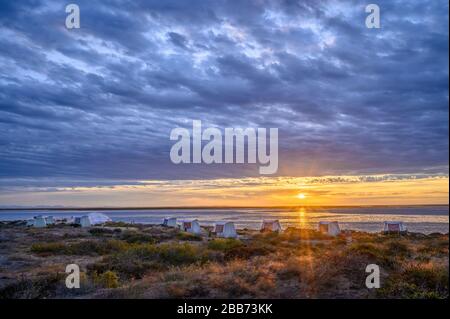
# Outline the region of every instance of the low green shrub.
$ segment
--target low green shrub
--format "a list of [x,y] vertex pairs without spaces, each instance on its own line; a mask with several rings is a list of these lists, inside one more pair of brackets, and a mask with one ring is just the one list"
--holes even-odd
[[118,240],[96,241],[87,240],[76,243],[71,243],[67,244],[58,242],[50,243],[36,243],[31,246],[31,252],[41,254],[68,255],[100,255],[109,254],[115,252],[127,250],[130,246],[130,244]]
[[21,279],[17,282],[6,286],[0,289],[0,299],[35,299],[50,298],[56,295],[56,291],[58,290],[59,286],[63,285],[64,278],[64,274],[58,273],[50,275],[31,279]]
[[448,268],[442,266],[438,266],[427,264],[423,265],[419,264],[418,265],[408,266],[400,273],[390,276],[377,292],[377,296],[384,298],[403,298],[424,299],[443,299],[448,298],[448,283],[449,277]]
[[93,279],[94,283],[101,286],[105,288],[118,288],[119,286],[119,278],[115,272],[111,271],[106,271],[98,276],[96,272],[93,273]]
[[180,232],[178,233],[177,233],[176,237],[178,240],[187,241],[202,241],[202,237],[199,235],[186,232]]
[[116,233],[114,229],[106,228],[91,228],[90,230],[89,228],[89,233],[95,236],[110,236]]
[[387,255],[391,256],[406,257],[411,255],[411,250],[408,246],[408,245],[402,242],[398,241],[392,241],[388,243],[387,242],[386,248],[384,251]]
[[221,238],[217,238],[208,242],[208,248],[214,250],[223,251],[227,251],[234,248],[242,246],[244,244],[240,241],[235,239],[229,238],[230,239]]
[[107,222],[105,225],[109,227],[126,227],[124,228],[130,227],[134,227],[137,225],[129,223],[120,221],[116,221],[114,222]]
[[225,253],[224,257],[226,260],[235,259],[248,259],[257,256],[262,256],[267,255],[275,251],[275,249],[271,247],[264,245],[241,245],[228,249]]
[[154,244],[158,242],[156,238],[151,235],[138,232],[134,231],[126,231],[119,237],[129,243],[150,243]]
[[187,243],[165,243],[160,245],[148,244],[136,244],[123,251],[107,256],[101,261],[95,264],[87,266],[89,271],[95,271],[102,273],[109,270],[114,271],[126,278],[141,278],[147,272],[151,270],[159,270],[166,269],[171,266],[178,266],[196,263],[202,263],[214,259],[214,255],[207,250],[201,248]]

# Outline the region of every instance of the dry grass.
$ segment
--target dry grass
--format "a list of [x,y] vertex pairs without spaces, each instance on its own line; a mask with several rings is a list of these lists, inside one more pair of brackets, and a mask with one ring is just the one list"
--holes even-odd
[[[155,226],[116,223],[107,228],[87,229],[56,226],[50,229],[31,229],[18,225],[2,225],[0,238],[7,238],[1,242],[0,253],[4,256],[0,265],[0,276],[9,280],[0,283],[0,298],[63,298],[76,296],[90,298],[362,298],[448,298],[448,235],[436,234],[429,236],[415,234],[404,236],[390,236],[357,232],[352,232],[352,243],[347,243],[345,237],[332,238],[311,230],[289,229],[281,234],[268,233],[264,234],[245,230],[245,239],[213,239],[181,232],[175,229]],[[82,289],[69,292],[64,285],[64,264],[78,263],[83,270]],[[381,266],[381,289],[371,291],[365,287],[366,267],[369,263]]]

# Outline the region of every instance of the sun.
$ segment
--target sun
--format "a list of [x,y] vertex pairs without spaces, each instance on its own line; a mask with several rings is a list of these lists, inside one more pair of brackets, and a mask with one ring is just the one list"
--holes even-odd
[[306,197],[306,194],[302,193],[299,193],[297,196],[298,199],[306,199],[307,195]]

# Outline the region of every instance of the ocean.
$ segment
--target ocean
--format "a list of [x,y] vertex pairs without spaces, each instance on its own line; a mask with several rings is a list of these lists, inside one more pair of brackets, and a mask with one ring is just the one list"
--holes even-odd
[[[279,208],[247,208],[197,209],[156,209],[134,210],[97,210],[107,215],[114,221],[118,221],[153,224],[161,224],[164,217],[176,217],[180,219],[198,219],[201,225],[211,225],[218,221],[233,221],[237,228],[259,229],[262,219],[278,219],[284,228],[291,226],[307,228],[316,228],[319,221],[338,221],[342,229],[348,229],[372,232],[382,231],[383,222],[387,220],[403,221],[411,232],[431,233],[436,232],[449,233],[449,205],[440,205],[438,206],[375,206],[353,207],[329,207]],[[94,211],[90,210],[83,211],[77,210],[6,210],[0,211],[0,221],[25,220],[37,215],[48,215],[59,217],[81,216]]]

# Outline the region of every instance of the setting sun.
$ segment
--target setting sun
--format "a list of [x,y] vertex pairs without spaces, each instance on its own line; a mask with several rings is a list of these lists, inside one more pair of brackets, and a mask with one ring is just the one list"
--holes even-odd
[[306,199],[306,194],[302,193],[299,193],[297,196],[298,199]]

